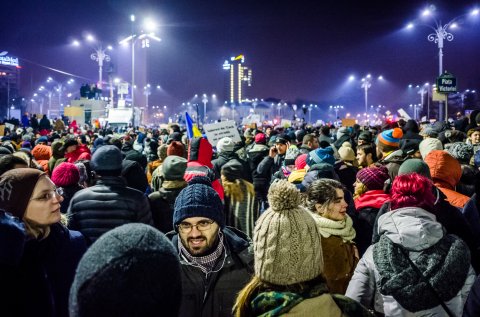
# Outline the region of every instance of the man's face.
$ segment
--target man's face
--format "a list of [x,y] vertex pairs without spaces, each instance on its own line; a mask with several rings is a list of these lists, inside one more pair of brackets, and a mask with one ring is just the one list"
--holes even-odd
[[367,159],[367,155],[365,153],[362,149],[358,149],[356,158],[358,162],[359,166],[363,167],[367,167],[369,164]]
[[[193,226],[190,231],[188,230],[182,230],[179,226],[179,234],[181,241],[183,245],[188,251],[192,256],[201,256],[205,254],[213,248],[217,240],[219,228],[218,224],[214,222],[208,225],[212,220],[208,218],[202,217],[191,217],[183,220],[180,224],[180,226]],[[204,230],[204,228],[208,228]]]
[[278,154],[282,155],[285,154],[288,148],[289,147],[285,144],[279,143],[277,143],[275,144]]

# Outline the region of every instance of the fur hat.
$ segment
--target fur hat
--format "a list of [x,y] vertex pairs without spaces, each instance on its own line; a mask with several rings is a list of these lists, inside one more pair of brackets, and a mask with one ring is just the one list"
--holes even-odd
[[296,158],[300,155],[300,152],[297,146],[293,145],[291,145],[287,150],[285,156],[285,161],[284,159],[285,165],[294,165],[295,163]]
[[162,144],[162,145],[158,147],[157,151],[157,155],[158,155],[160,161],[164,161],[167,156],[167,152],[168,146],[166,144]]
[[177,141],[173,141],[168,145],[167,152],[167,156],[174,155],[182,157],[185,157],[185,147],[181,142]]
[[224,137],[217,142],[216,148],[218,153],[227,152],[232,152],[234,149],[234,145],[235,145],[232,139],[228,137]]
[[422,140],[419,145],[419,149],[422,157],[423,159],[433,150],[443,150],[443,146],[441,141],[435,138],[428,138],[423,140]]
[[122,170],[122,154],[120,150],[116,146],[112,145],[104,145],[96,150],[92,156],[91,165],[92,170],[96,172],[101,171],[107,171]]
[[277,285],[290,285],[311,280],[323,273],[323,259],[320,233],[310,212],[300,206],[301,202],[300,194],[294,185],[284,180],[280,180],[271,185],[268,194],[268,199],[270,206],[258,219],[255,227],[253,240],[254,248],[254,264],[255,274],[263,281]]
[[178,180],[182,181],[185,171],[187,167],[187,161],[185,158],[174,155],[170,156],[167,156],[163,162],[161,166],[162,172],[165,180],[170,181]]
[[192,178],[187,187],[180,192],[175,201],[173,219],[173,225],[177,231],[177,225],[186,218],[195,217],[205,217],[215,221],[222,229],[225,227],[225,219],[222,202],[216,191],[212,188],[211,181],[209,178],[201,176],[197,176]]
[[473,152],[473,146],[469,144],[467,144],[463,142],[456,142],[451,145],[447,150],[448,153],[462,164],[469,164],[470,160],[474,153]]
[[0,208],[10,213],[16,217],[22,219],[29,203],[35,187],[38,181],[45,173],[33,168],[18,168],[7,171],[0,176]]
[[380,145],[384,145],[399,148],[399,144],[400,140],[403,136],[403,131],[399,128],[395,128],[393,129],[384,131],[378,135],[377,140],[377,144]]
[[428,166],[423,160],[415,158],[411,158],[413,159],[408,159],[402,163],[399,169],[398,173],[399,177],[401,175],[412,173],[417,173],[431,179],[430,170]]
[[80,178],[80,174],[78,168],[74,164],[66,162],[61,163],[53,170],[51,178],[54,184],[58,187],[66,187],[77,184]]
[[177,316],[181,301],[181,273],[178,255],[173,246],[163,233],[148,225],[137,223],[131,223],[116,228],[104,234],[90,247],[79,262],[74,281],[70,293],[69,308],[70,316],[74,317],[93,316]]
[[356,177],[360,182],[366,186],[368,190],[380,190],[384,188],[385,181],[389,179],[388,169],[383,166],[379,167],[367,167],[360,169],[357,173]]
[[348,142],[344,142],[340,148],[338,149],[338,153],[342,161],[352,162],[356,160],[355,152],[354,152],[350,143]]

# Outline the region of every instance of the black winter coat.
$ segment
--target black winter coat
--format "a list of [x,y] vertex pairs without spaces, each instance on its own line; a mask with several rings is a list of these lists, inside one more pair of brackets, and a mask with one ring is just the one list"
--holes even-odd
[[148,197],[150,204],[154,226],[158,229],[164,233],[170,232],[173,228],[173,216],[175,200],[181,191],[184,187],[176,188],[166,188],[162,187],[157,191],[151,193]]
[[243,170],[244,179],[248,181],[248,182],[252,182],[252,178],[251,174],[250,167],[247,162],[243,160],[234,152],[221,152],[216,159],[212,160],[212,164],[214,168],[216,174],[218,178],[220,178],[221,172],[221,168],[228,162],[232,160],[236,160],[242,164]]
[[[219,272],[211,272],[207,279],[204,273],[198,268],[186,262],[182,256],[180,260],[182,271],[182,302],[180,310],[179,317],[231,317],[233,305],[238,293],[250,280],[253,273],[253,249],[251,243],[248,238],[243,232],[231,227],[225,227],[223,231],[224,235],[224,240],[227,251],[225,261],[219,260],[214,270]],[[171,240],[175,248],[178,250],[178,234],[170,231],[167,235]]]
[[80,231],[85,236],[88,246],[96,241],[101,235],[110,230],[127,223],[138,223],[153,224],[152,217],[148,200],[140,191],[127,187],[123,178],[119,177],[110,176],[98,179],[95,185],[77,192],[72,199],[67,213],[69,217],[69,228]]
[[[60,224],[50,225],[50,234],[44,240],[30,239],[25,244],[23,250],[14,250],[22,254],[19,264],[0,262],[1,273],[0,278],[0,285],[2,296],[0,296],[0,316],[45,316],[54,317],[63,316],[68,317],[68,307],[69,291],[74,278],[77,265],[86,250],[85,240],[79,232],[70,231]],[[0,241],[0,248],[11,248],[14,237],[11,230],[5,230],[2,224],[0,228],[3,232]]]

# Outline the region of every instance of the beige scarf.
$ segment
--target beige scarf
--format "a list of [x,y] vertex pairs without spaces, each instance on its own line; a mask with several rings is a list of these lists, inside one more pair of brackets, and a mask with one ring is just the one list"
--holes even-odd
[[338,221],[332,220],[321,216],[317,214],[314,214],[314,218],[318,228],[323,238],[327,238],[332,235],[341,237],[345,242],[352,242],[356,235],[356,233],[353,227],[353,221],[347,214],[345,220]]

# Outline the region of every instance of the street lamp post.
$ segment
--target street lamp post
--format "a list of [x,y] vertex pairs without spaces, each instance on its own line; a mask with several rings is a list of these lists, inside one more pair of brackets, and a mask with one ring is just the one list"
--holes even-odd
[[362,78],[362,83],[361,88],[365,89],[364,90],[365,106],[365,113],[369,112],[368,111],[368,90],[371,86],[371,76],[369,73],[366,77]]
[[[143,33],[143,31],[139,34],[135,34],[135,23],[136,19],[135,15],[131,15],[130,19],[132,23],[131,30],[131,35],[124,39],[119,42],[119,44],[127,44],[129,41],[131,45],[131,53],[132,75],[131,73],[132,79],[131,86],[132,108],[134,105],[134,98],[135,76],[135,45],[138,40],[142,40],[143,44],[142,47],[147,48],[151,45],[149,41],[151,39],[159,42],[162,39],[156,37],[154,33]],[[145,28],[155,29],[155,25],[149,20],[145,20]]]
[[[458,25],[457,26],[457,22],[460,18],[464,17],[468,14],[464,14],[451,19],[448,23],[444,24],[439,19],[433,18],[434,25],[423,23],[419,24],[429,28],[433,30],[433,33],[428,34],[427,39],[429,41],[437,44],[439,64],[438,65],[438,73],[440,77],[443,72],[443,49],[445,41],[453,41],[454,35],[448,31],[451,29],[455,29]],[[435,6],[431,5],[426,9],[422,12],[422,17],[429,17],[433,15],[433,11],[435,11]],[[475,16],[479,15],[480,11],[477,9],[473,9],[469,14],[470,15]],[[445,120],[449,119],[448,118],[447,108],[448,106],[448,99],[445,106]],[[439,105],[439,121],[441,118],[442,102],[440,100]],[[410,29],[414,27],[414,23],[409,23],[406,28]]]
[[95,53],[92,53],[90,57],[92,57],[90,58],[98,63],[99,71],[99,77],[98,88],[102,90],[103,78],[102,80],[103,67],[103,63],[104,61],[109,62],[111,59],[109,55],[105,53],[107,49],[102,48],[102,46],[100,46],[95,49]]
[[205,125],[206,121],[206,107],[208,100],[207,95],[205,94],[203,94],[202,101],[204,105],[203,118],[203,125]]

